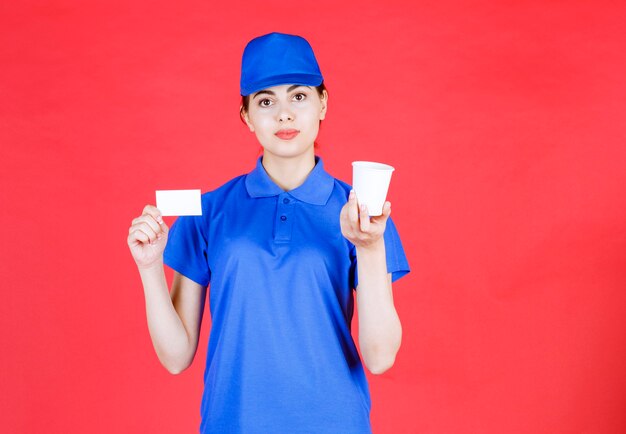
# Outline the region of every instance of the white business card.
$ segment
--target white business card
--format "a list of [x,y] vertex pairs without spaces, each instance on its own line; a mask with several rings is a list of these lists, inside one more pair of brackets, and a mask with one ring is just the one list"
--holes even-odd
[[190,190],[156,190],[156,206],[161,212],[163,216],[197,216],[202,215],[201,202],[201,189],[192,189]]

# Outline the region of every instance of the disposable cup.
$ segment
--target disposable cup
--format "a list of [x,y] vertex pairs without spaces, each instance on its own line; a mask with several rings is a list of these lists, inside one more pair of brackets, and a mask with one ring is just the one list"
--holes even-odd
[[391,178],[392,173],[395,169],[392,166],[376,162],[360,161],[352,162],[353,170],[353,181],[352,185],[357,198],[358,203],[366,205],[370,216],[377,216],[382,215],[382,211],[386,198]]

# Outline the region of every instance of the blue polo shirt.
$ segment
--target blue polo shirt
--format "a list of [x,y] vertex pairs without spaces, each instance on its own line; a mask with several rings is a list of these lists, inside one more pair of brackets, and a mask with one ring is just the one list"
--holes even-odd
[[[179,217],[172,226],[164,255],[164,263],[200,285],[210,285],[210,310],[212,323],[208,347],[201,408],[202,420],[200,431],[204,433],[371,433],[369,414],[371,403],[364,369],[350,331],[354,305],[353,289],[357,284],[355,247],[341,235],[339,215],[352,187],[326,173],[321,158],[316,157],[316,165],[302,185],[290,191],[284,191],[270,179],[259,158],[254,171],[233,179],[215,190],[202,195],[202,216]],[[389,218],[384,236],[388,269],[394,281],[410,271],[394,222]]]

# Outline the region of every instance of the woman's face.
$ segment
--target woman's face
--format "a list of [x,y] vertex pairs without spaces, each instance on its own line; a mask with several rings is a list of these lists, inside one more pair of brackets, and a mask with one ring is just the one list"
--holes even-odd
[[280,157],[294,157],[310,151],[318,134],[320,120],[324,119],[326,112],[328,95],[326,90],[321,98],[314,87],[302,85],[281,85],[272,87],[253,93],[250,97],[248,112],[244,114],[244,118],[251,132],[254,132],[265,153],[270,153]]

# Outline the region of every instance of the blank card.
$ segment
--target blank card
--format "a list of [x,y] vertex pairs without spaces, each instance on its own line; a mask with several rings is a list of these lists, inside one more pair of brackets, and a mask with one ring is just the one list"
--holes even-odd
[[161,212],[163,216],[197,216],[202,215],[201,202],[201,193],[200,189],[194,189],[190,190],[156,190],[156,206]]

